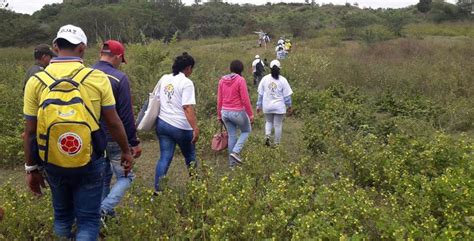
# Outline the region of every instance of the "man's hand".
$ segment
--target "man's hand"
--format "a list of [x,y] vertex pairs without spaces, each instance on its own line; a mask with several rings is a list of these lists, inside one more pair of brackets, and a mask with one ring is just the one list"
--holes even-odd
[[139,158],[141,155],[142,149],[140,145],[136,145],[138,146],[131,147],[131,151],[133,158]]
[[36,170],[35,171],[31,171],[31,172],[26,174],[26,178],[27,184],[31,192],[38,197],[43,195],[42,194],[41,188],[46,188],[46,187],[43,176],[42,175],[40,171]]
[[196,144],[199,138],[199,129],[194,129],[193,131],[193,135],[192,144]]
[[122,122],[119,117],[117,113],[115,107],[110,109],[102,110],[102,115],[105,122],[113,139],[119,144],[122,153],[121,156],[121,164],[123,167],[125,176],[127,176],[129,171],[133,168],[133,158],[128,144],[127,137]]
[[125,177],[127,177],[128,174],[131,170],[133,166],[133,158],[131,154],[132,153],[123,153],[122,151],[121,158],[121,164],[124,170]]

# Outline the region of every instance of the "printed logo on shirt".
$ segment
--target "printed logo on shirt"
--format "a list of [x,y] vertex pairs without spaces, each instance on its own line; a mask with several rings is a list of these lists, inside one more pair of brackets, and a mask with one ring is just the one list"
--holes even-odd
[[168,98],[168,103],[171,103],[172,96],[174,95],[174,86],[171,84],[169,84],[165,86],[164,90],[165,94]]
[[277,91],[277,85],[276,83],[272,81],[268,86],[269,90],[270,90],[270,94],[274,97],[276,97]]

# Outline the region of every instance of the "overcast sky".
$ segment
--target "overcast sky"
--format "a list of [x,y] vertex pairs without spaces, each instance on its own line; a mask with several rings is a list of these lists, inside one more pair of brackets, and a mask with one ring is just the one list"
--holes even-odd
[[[353,3],[358,2],[360,7],[385,8],[397,8],[404,7],[418,3],[418,0],[321,0],[316,0],[316,2],[320,4],[322,3],[345,4],[346,2]],[[62,0],[0,0],[0,2],[9,2],[9,9],[10,9],[16,12],[32,14],[34,12],[40,9],[43,5],[47,4],[58,3],[62,2]],[[230,3],[243,3],[264,4],[269,1],[273,3],[284,2],[299,2],[304,3],[304,0],[223,0]],[[182,0],[183,3],[188,4],[192,4],[195,0]],[[448,0],[448,2],[456,2],[456,0]]]

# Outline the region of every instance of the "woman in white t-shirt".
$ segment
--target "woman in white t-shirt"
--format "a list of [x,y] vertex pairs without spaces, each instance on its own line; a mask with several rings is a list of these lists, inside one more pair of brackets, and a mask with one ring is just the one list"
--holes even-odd
[[160,145],[160,158],[157,163],[155,181],[155,191],[161,190],[159,183],[160,179],[167,173],[175,152],[176,145],[179,146],[184,157],[188,168],[193,162],[195,165],[195,145],[199,136],[199,130],[197,125],[197,121],[194,109],[195,103],[196,105],[194,83],[188,78],[192,73],[195,62],[192,56],[186,53],[184,53],[175,59],[172,69],[173,73],[165,75],[159,80],[160,111],[156,125],[156,131]]
[[257,114],[262,110],[265,116],[266,121],[265,126],[265,144],[269,146],[272,129],[274,129],[274,144],[276,145],[280,144],[282,132],[282,125],[284,116],[287,112],[291,115],[291,96],[293,92],[286,78],[280,75],[281,63],[277,60],[273,60],[270,64],[271,74],[264,76],[259,84],[258,89]]

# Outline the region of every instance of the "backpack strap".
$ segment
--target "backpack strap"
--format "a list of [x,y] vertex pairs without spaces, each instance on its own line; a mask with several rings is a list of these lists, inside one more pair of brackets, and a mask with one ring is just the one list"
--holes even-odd
[[84,67],[80,69],[71,77],[71,79],[80,84],[84,84],[83,83],[88,77],[95,69],[91,68],[88,68]]
[[32,75],[36,78],[46,87],[50,86],[51,85],[56,82],[56,79],[49,74],[49,73],[44,70]]
[[[45,70],[44,70],[35,74],[34,77],[36,77],[41,83],[47,87],[49,87],[57,82],[58,80]],[[76,73],[70,78],[72,79],[81,72],[81,70],[85,69],[85,67],[83,67],[76,71]]]
[[89,113],[93,118],[97,125],[100,125],[98,118],[93,111],[93,106],[88,94],[81,86],[91,73],[95,71],[95,69],[91,68],[85,68],[85,67],[78,70],[78,72],[71,78],[75,83],[76,81],[79,85],[78,87],[83,97],[83,100],[86,108]]

